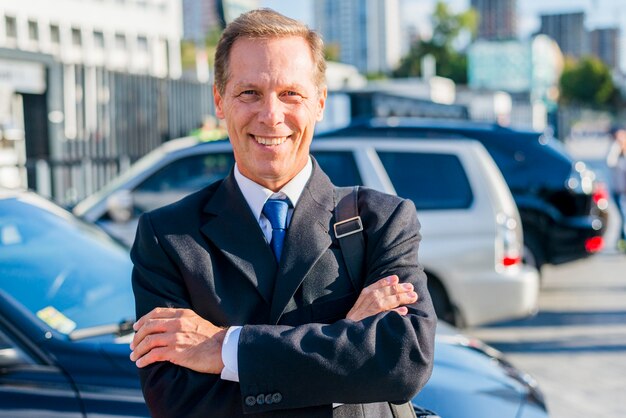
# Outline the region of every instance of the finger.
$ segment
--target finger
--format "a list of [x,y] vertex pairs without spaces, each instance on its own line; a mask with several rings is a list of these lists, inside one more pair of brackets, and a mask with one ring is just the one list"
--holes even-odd
[[182,316],[186,314],[187,309],[177,308],[173,308],[157,307],[139,319],[133,326],[134,330],[137,330],[143,326],[148,321],[155,319],[161,319],[174,318]]
[[165,347],[158,347],[151,350],[144,355],[137,359],[135,363],[137,368],[143,368],[149,365],[157,362],[168,361],[169,350]]
[[393,309],[392,310],[396,312],[402,316],[404,316],[408,314],[408,308],[403,306],[401,307],[400,307]]
[[131,353],[130,358],[132,361],[136,361],[144,356],[155,348],[164,347],[168,346],[167,338],[165,334],[152,334],[145,337],[135,348]]
[[136,330],[135,334],[131,343],[131,349],[134,349],[145,338],[149,335],[154,334],[164,333],[170,330],[170,327],[169,327],[171,320],[167,319],[148,319],[144,321],[142,326]]
[[404,293],[397,295],[397,300],[400,305],[409,305],[414,303],[417,302],[418,298],[419,298],[417,293],[413,291]]
[[396,284],[399,282],[399,277],[396,275],[391,275],[378,280],[372,284],[367,287],[371,290],[374,290],[384,288],[384,287]]
[[387,297],[395,295],[414,291],[414,286],[410,283],[393,283],[395,284],[388,285],[375,290],[374,291],[378,297]]
[[416,302],[418,297],[416,292],[404,292],[402,293],[393,294],[380,299],[378,310],[381,312],[394,309],[400,307],[404,305],[408,305]]

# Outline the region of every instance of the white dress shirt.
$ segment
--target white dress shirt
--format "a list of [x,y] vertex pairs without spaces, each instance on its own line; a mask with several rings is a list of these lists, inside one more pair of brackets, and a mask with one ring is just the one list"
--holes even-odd
[[[289,226],[293,212],[308,180],[312,173],[312,163],[310,157],[304,168],[279,191],[275,193],[242,175],[235,163],[234,172],[235,179],[256,220],[259,224],[263,232],[268,243],[271,241],[272,229],[270,222],[262,213],[263,206],[269,198],[288,198],[291,203],[288,214],[287,221],[287,226]],[[222,379],[239,382],[238,367],[238,343],[241,326],[231,326],[228,330],[223,343],[222,350],[222,360],[224,364],[224,368],[221,374]]]

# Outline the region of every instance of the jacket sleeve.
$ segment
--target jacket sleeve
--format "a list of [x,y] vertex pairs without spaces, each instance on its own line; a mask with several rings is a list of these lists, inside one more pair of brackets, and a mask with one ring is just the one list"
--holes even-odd
[[[223,380],[217,375],[199,373],[167,362],[160,362],[138,370],[146,403],[153,417],[204,417],[208,416],[223,417],[233,416],[232,411],[241,411],[239,384]],[[137,319],[157,307],[190,308],[189,298],[180,273],[175,264],[162,249],[152,226],[149,213],[140,216],[136,239],[131,251],[131,258],[134,264],[132,282],[135,298]]]
[[[432,370],[436,319],[426,283],[426,276],[418,261],[418,248],[421,237],[415,207],[411,201],[394,198],[380,201],[376,211],[359,207],[366,229],[366,258],[367,274],[364,287],[389,274],[397,274],[402,282],[412,282],[419,297],[418,301],[409,307],[409,314],[403,317],[394,312],[383,313],[360,321],[341,320],[331,324],[311,323],[298,326],[245,325],[240,334],[238,359],[243,409],[245,413],[256,413],[280,409],[297,408],[336,403],[407,402],[426,384]],[[272,395],[277,402],[253,402],[260,395]],[[386,210],[390,200],[394,204]]]

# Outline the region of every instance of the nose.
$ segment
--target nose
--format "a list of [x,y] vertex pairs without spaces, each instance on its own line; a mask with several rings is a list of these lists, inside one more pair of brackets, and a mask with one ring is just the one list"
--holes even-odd
[[284,121],[284,110],[282,101],[275,95],[272,94],[267,96],[262,102],[258,115],[260,122],[268,126],[274,127]]

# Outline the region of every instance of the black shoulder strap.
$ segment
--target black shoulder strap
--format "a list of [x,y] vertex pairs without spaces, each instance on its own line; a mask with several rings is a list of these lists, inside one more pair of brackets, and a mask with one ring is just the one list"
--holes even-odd
[[363,284],[362,272],[365,248],[365,243],[363,233],[363,225],[358,210],[358,194],[359,186],[352,187],[336,187],[334,195],[335,203],[335,216],[334,233],[339,242],[344,261],[347,267],[350,278],[356,290],[359,291]]
[[[347,267],[350,278],[356,290],[360,292],[363,285],[363,278],[361,277],[365,252],[365,244],[363,232],[363,224],[358,211],[358,196],[359,186],[352,187],[336,187],[334,192],[335,216],[334,233],[339,242],[344,261]],[[410,401],[400,405],[389,403],[394,418],[417,418],[416,413]],[[440,418],[436,415],[423,414],[419,416],[426,418]]]

